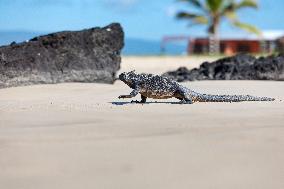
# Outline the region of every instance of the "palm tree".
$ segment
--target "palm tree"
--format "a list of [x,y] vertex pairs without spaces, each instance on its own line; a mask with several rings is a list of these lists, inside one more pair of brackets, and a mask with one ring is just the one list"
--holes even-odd
[[195,8],[196,12],[187,12],[181,11],[176,14],[176,18],[181,19],[190,20],[190,26],[199,25],[207,25],[207,31],[209,35],[209,50],[211,54],[215,53],[219,53],[218,28],[219,30],[220,23],[224,18],[228,19],[230,23],[234,26],[242,29],[248,32],[256,34],[261,36],[261,32],[255,27],[251,25],[244,23],[240,22],[236,13],[238,10],[245,8],[257,8],[258,6],[256,1],[252,0],[244,0],[237,2],[234,0],[178,0],[178,1],[187,3]]

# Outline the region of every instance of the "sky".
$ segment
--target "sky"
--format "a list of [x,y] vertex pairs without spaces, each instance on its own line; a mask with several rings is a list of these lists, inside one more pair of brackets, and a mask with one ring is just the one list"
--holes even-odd
[[[174,19],[174,14],[180,10],[193,10],[187,4],[178,2],[175,0],[0,0],[0,31],[15,31],[48,32],[52,32],[64,30],[78,30],[98,26],[105,26],[112,22],[117,22],[122,23],[127,38],[136,38],[154,40],[160,40],[163,36],[172,35],[200,36],[205,34],[205,27],[187,27],[187,22]],[[259,10],[248,9],[244,9],[239,12],[239,16],[241,21],[253,24],[263,30],[284,30],[284,24],[283,20],[284,16],[284,0],[258,0],[259,6]],[[225,21],[221,27],[221,34],[232,34],[241,32],[231,26]]]

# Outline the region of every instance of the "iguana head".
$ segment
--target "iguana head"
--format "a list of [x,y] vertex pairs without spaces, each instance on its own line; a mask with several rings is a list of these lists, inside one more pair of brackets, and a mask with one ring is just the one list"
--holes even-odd
[[119,75],[119,79],[129,86],[129,87],[133,88],[134,87],[134,83],[137,81],[138,77],[138,75],[134,72],[136,71],[133,71],[129,72],[124,72]]

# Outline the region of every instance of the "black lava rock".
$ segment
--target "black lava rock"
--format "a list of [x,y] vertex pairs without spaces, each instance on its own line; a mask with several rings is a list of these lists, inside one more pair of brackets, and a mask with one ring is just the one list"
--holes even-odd
[[34,84],[50,83],[73,82],[88,82],[111,83],[115,82],[115,76],[120,67],[121,58],[120,53],[124,45],[124,34],[122,28],[119,23],[115,23],[102,28],[97,27],[80,31],[67,31],[49,34],[31,39],[30,41],[17,44],[12,42],[12,45],[0,47],[0,88]]
[[180,82],[184,81],[203,80],[284,80],[284,58],[283,54],[281,55],[256,58],[250,55],[244,54],[238,54],[238,55],[221,59],[211,63],[207,62],[202,63],[199,68],[195,68],[191,70],[186,69],[188,68],[182,67],[175,71],[171,71],[164,74],[163,75],[170,78]]

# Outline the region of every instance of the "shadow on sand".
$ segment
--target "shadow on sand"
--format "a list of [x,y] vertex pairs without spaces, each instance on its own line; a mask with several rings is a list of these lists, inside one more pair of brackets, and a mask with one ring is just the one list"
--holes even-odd
[[136,104],[144,105],[151,104],[174,104],[181,105],[181,103],[179,102],[162,102],[164,101],[160,102],[156,101],[155,102],[151,102],[141,103],[133,102],[129,101],[131,102],[108,102],[114,105],[121,105]]

